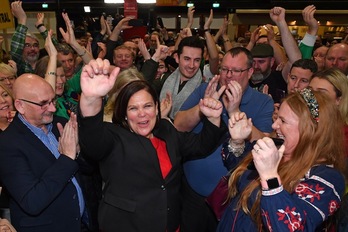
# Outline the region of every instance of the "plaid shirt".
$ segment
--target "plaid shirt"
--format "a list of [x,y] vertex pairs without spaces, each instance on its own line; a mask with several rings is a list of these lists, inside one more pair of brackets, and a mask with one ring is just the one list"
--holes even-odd
[[[45,31],[41,32],[40,33],[44,40],[46,40],[46,39],[48,35],[48,30],[46,29]],[[59,42],[55,37],[51,37],[53,38],[51,39],[53,44],[56,46],[60,43]]]
[[34,73],[34,70],[30,64],[23,59],[23,51],[25,43],[26,34],[28,29],[25,25],[18,24],[16,28],[15,32],[12,37],[11,44],[11,54],[12,58],[17,64],[17,74],[18,76],[24,73]]

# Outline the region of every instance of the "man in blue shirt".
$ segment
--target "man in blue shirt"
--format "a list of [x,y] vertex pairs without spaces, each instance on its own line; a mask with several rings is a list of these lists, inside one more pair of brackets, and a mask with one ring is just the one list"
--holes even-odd
[[[198,104],[200,99],[207,95],[218,98],[222,95],[222,99],[224,107],[222,117],[225,123],[228,123],[229,116],[235,112],[240,111],[245,112],[248,118],[252,118],[253,126],[250,142],[268,135],[272,130],[271,126],[272,124],[273,101],[269,96],[256,91],[251,88],[248,83],[250,78],[253,73],[253,58],[250,51],[242,47],[236,47],[227,52],[224,57],[221,64],[220,75],[213,78],[209,84],[203,84],[195,90],[185,102],[176,116],[174,122],[177,129],[183,131],[192,131],[197,132],[201,130],[202,126],[201,120],[203,116],[199,111]],[[222,176],[226,175],[228,171],[224,166],[221,156],[221,152],[222,144],[226,141],[221,141],[221,145],[209,156],[203,159],[186,161],[184,164],[183,197],[183,209],[181,230],[185,232],[188,231],[215,231],[217,222],[205,202],[205,198],[212,192]]]
[[13,92],[15,99],[14,103],[18,112],[10,126],[0,135],[0,177],[4,186],[10,194],[10,200],[11,222],[17,231],[67,231],[76,232],[81,230],[81,220],[85,213],[85,202],[81,189],[75,175],[80,165],[76,162],[77,146],[77,129],[76,116],[73,116],[63,129],[62,124],[57,125],[57,119],[53,115],[56,110],[55,105],[55,93],[50,85],[42,78],[33,74],[23,74],[16,81],[13,88]]

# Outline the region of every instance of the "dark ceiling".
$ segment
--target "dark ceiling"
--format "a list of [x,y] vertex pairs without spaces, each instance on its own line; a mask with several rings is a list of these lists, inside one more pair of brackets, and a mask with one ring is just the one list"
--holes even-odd
[[[232,0],[187,0],[187,2],[191,2],[195,4],[197,12],[208,12],[214,2],[220,2],[220,7],[214,9],[214,12],[223,14],[235,9],[269,9],[275,6],[280,6],[286,9],[302,9],[308,5],[313,4],[320,10],[339,10],[348,9],[348,0],[335,0],[331,1],[325,0],[316,0],[314,1],[302,0]],[[64,9],[68,12],[83,13],[83,6],[87,5],[91,7],[91,14],[101,14],[102,12],[111,13],[116,11],[118,7],[121,12],[123,8],[122,4],[105,4],[103,0],[46,0],[46,2],[56,2],[49,4],[49,10],[56,10],[60,11]],[[175,12],[181,14],[186,12],[186,7],[156,7],[155,4],[138,4],[138,12],[153,10],[156,12],[171,13]],[[26,0],[23,0],[24,8],[32,10],[41,10],[41,3],[26,3]],[[45,2],[45,0],[29,0],[27,1],[40,2]]]
[[[212,3],[219,2],[221,7],[217,8],[214,8],[214,17],[221,17],[226,14],[231,13],[239,9],[264,9],[268,10],[275,6],[281,6],[288,10],[301,10],[308,5],[313,4],[316,6],[317,10],[348,10],[348,0],[332,0],[334,1],[320,0],[311,1],[303,0],[223,0],[187,0],[187,2],[191,2],[195,4],[196,9],[195,16],[203,15],[208,16],[209,12],[212,7]],[[103,13],[114,16],[118,14],[123,16],[123,4],[105,4],[103,0],[23,0],[23,6],[26,11],[43,11],[41,4],[46,1],[49,6],[47,11],[56,11],[58,14],[63,11],[68,12],[71,19],[78,21],[87,18],[97,18]],[[187,7],[158,7],[153,4],[138,4],[138,17],[144,20],[148,25],[154,23],[157,16],[160,15],[174,18],[177,15],[186,15],[187,11]],[[85,13],[82,6],[91,6],[91,13]],[[259,24],[258,17],[253,17],[255,22],[250,24]],[[62,23],[58,16],[58,25]],[[38,2],[36,3],[28,3],[27,1]],[[335,14],[331,14],[331,18],[335,16]],[[328,15],[328,20],[330,19],[330,15]]]

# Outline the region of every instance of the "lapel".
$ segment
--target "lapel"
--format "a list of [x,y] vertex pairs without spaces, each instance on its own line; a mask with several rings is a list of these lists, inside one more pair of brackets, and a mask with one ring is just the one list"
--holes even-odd
[[13,121],[13,122],[9,125],[17,128],[15,131],[20,135],[19,138],[23,137],[25,141],[22,145],[25,146],[25,143],[27,143],[31,145],[37,149],[39,153],[45,154],[42,156],[52,161],[56,160],[54,156],[51,152],[37,136],[19,119],[17,115],[16,115]]
[[[174,139],[171,139],[172,136],[175,136],[173,130],[168,129],[166,123],[170,123],[168,122],[163,123],[163,119],[162,121],[161,119],[160,126],[162,129],[157,128],[154,132],[154,135],[158,138],[164,141],[165,141],[166,145],[167,152],[172,165],[172,168],[168,174],[165,179],[166,182],[168,182],[174,178],[176,176],[172,174],[178,169],[177,165],[181,165],[182,164],[178,164],[176,149],[176,144],[173,143]],[[168,133],[164,133],[165,130]]]
[[151,164],[152,162],[155,171],[157,175],[158,175],[162,178],[163,178],[162,175],[158,159],[157,153],[150,140],[142,136],[138,135],[136,135],[136,136],[140,143],[143,148],[143,152],[144,150],[145,154],[149,154],[149,159],[151,159]]

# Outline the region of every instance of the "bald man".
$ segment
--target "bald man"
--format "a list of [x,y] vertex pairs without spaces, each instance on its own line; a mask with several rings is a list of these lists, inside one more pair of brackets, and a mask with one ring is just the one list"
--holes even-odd
[[326,69],[334,67],[339,69],[341,71],[346,75],[348,76],[348,44],[344,43],[339,43],[332,46],[331,46],[327,52],[325,59],[325,67]]
[[51,86],[42,78],[33,74],[23,74],[16,81],[13,87],[13,91],[15,99],[14,103],[17,113],[12,123],[0,136],[0,178],[10,194],[10,203],[11,221],[16,230],[24,232],[28,231],[73,232],[80,231],[81,225],[81,218],[84,212],[84,201],[81,189],[74,175],[77,171],[79,166],[75,160],[77,151],[77,129],[76,116],[72,115],[70,121],[66,123],[63,130],[62,124],[57,123],[60,119],[53,116],[55,110],[55,94]]

